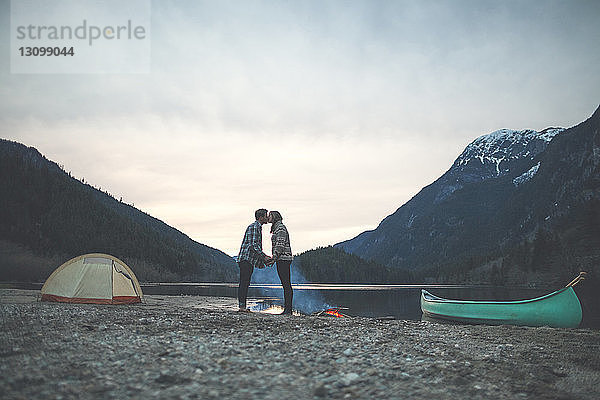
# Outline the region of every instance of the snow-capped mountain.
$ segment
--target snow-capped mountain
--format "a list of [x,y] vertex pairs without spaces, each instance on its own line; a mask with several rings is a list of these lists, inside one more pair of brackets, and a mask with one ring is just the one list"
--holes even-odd
[[[335,246],[355,255],[387,265],[416,271],[423,270],[435,271],[440,276],[442,269],[466,272],[490,264],[494,259],[501,268],[509,268],[507,264],[513,256],[521,260],[514,265],[538,268],[549,254],[563,249],[561,265],[566,268],[564,261],[579,246],[593,248],[594,257],[584,251],[586,266],[593,257],[600,258],[600,108],[590,119],[572,128],[548,128],[542,131],[502,129],[479,137],[466,147],[446,173],[381,222],[375,230],[364,232],[356,237]],[[564,247],[570,240],[560,237],[568,225],[568,234],[576,238],[571,245]],[[576,263],[569,263],[569,268],[577,269]]]
[[456,160],[451,168],[463,171],[471,164],[478,161],[482,165],[490,165],[495,166],[487,176],[496,177],[508,172],[510,169],[509,163],[515,160],[526,158],[532,159],[545,149],[547,144],[557,135],[565,130],[564,128],[547,128],[540,132],[530,130],[516,131],[508,129],[503,129],[481,136],[474,140]]
[[[545,149],[548,143],[557,135],[565,130],[564,128],[548,128],[540,132],[529,130],[518,131],[505,129],[499,130],[480,137],[473,141],[457,159],[453,165],[452,169],[458,172],[465,172],[475,163],[481,173],[473,179],[486,179],[490,177],[497,177],[509,172],[512,164],[516,161],[524,159],[532,160]],[[481,166],[487,167],[482,172]]]
[[479,182],[492,178],[496,178],[517,171],[525,173],[533,166],[533,161],[537,155],[544,151],[551,140],[566,129],[563,128],[548,128],[539,132],[532,130],[516,130],[502,129],[479,137],[466,147],[462,154],[456,159],[452,167],[439,181],[440,190],[435,200],[436,203],[442,201],[455,191],[467,184]]

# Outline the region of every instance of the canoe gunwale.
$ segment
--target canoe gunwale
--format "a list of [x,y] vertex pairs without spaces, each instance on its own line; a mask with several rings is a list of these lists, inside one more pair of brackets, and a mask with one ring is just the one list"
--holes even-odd
[[569,289],[571,287],[565,287],[558,290],[542,296],[531,299],[518,300],[508,301],[493,301],[489,300],[485,301],[475,300],[466,300],[446,299],[432,294],[423,288],[421,291],[421,297],[423,301],[428,302],[440,303],[463,304],[472,304],[476,305],[481,304],[519,304],[530,303],[547,299],[551,297],[559,294],[564,291]]

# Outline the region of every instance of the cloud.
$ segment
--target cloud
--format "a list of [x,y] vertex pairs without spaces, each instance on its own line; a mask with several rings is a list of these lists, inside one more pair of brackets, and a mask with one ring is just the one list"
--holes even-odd
[[[7,60],[0,65],[0,126],[3,136],[35,147],[74,174],[182,230],[196,240],[235,254],[244,229],[257,206],[280,209],[292,234],[295,252],[344,240],[375,226],[385,217],[442,174],[472,139],[499,128],[542,129],[550,125],[572,126],[595,110],[600,79],[594,68],[600,62],[600,28],[595,20],[600,10],[599,2],[547,2],[543,7],[533,2],[456,1],[452,2],[393,1],[337,2],[169,2],[155,1],[152,6],[152,70],[151,74],[10,75]],[[8,55],[9,29],[3,29],[0,47]],[[8,22],[8,2],[0,4],[2,22]]]
[[280,210],[292,226],[297,226],[295,248],[302,250],[343,240],[341,233],[356,234],[362,229],[375,227],[379,219],[415,194],[415,188],[424,182],[428,183],[441,174],[449,163],[438,155],[444,146],[422,153],[422,149],[427,143],[370,139],[306,138],[299,136],[266,135],[262,137],[250,137],[244,134],[214,135],[193,135],[194,125],[177,120],[171,122],[149,114],[145,119],[97,121],[82,128],[80,121],[65,121],[53,124],[39,124],[29,131],[16,128],[9,138],[22,141],[37,148],[48,157],[61,163],[75,176],[93,184],[180,229],[198,241],[232,252],[238,245],[238,230],[243,228],[256,208],[263,207]]

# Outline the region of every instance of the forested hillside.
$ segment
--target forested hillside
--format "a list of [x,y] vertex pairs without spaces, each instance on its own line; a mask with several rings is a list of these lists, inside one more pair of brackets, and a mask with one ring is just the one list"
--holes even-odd
[[349,254],[339,249],[332,246],[319,248],[301,253],[295,257],[294,262],[297,267],[308,281],[313,282],[342,283],[368,283],[403,284],[412,282],[414,277],[412,272],[396,268],[387,267],[373,261],[367,261],[355,255]]
[[42,281],[61,263],[77,255],[92,252],[108,253],[122,259],[130,265],[141,281],[235,281],[237,274],[237,269],[233,259],[220,251],[196,242],[175,229],[129,205],[122,203],[111,196],[73,178],[55,163],[48,160],[36,150],[15,142],[0,139],[0,260],[0,280]]

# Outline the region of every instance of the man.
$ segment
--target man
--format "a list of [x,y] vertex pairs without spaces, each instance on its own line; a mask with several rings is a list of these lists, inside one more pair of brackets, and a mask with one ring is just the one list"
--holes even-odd
[[237,260],[240,271],[240,277],[238,291],[238,295],[239,311],[249,311],[246,307],[246,302],[248,290],[252,274],[255,267],[259,268],[263,268],[266,263],[270,263],[271,259],[262,250],[262,225],[268,222],[267,209],[259,209],[255,211],[255,221],[247,227]]

